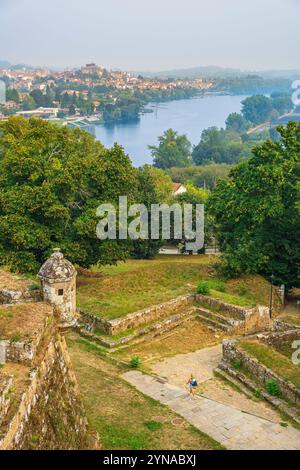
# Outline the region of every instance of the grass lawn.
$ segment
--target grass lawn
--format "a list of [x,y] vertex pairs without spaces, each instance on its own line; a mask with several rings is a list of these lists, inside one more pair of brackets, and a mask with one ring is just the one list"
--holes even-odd
[[253,298],[253,300],[239,296],[230,294],[225,292],[219,292],[215,290],[211,290],[210,295],[215,298],[220,300],[226,303],[232,304],[243,307],[254,307],[256,304],[256,302]]
[[[189,292],[194,292],[200,280],[211,278],[213,274],[212,266],[216,261],[216,257],[207,255],[197,256],[174,256],[162,255],[152,260],[129,260],[125,263],[118,263],[116,266],[101,268],[102,277],[94,277],[78,276],[78,282],[77,299],[79,308],[107,319],[114,319],[147,307],[160,303]],[[256,301],[263,304],[267,304],[268,298],[268,283],[259,276],[249,276],[238,280],[225,282],[226,294],[222,293],[229,300],[231,295],[238,296],[244,305],[251,305]]]
[[238,343],[239,347],[250,355],[256,358],[259,362],[267,367],[286,380],[290,381],[293,384],[300,390],[300,366],[294,365],[292,362],[291,357],[289,358],[285,356],[269,346],[263,344],[256,341],[251,341],[243,340]]
[[116,449],[125,450],[159,450],[163,449],[172,450],[176,449],[181,450],[198,449],[202,450],[222,449],[220,445],[208,436],[202,433],[166,407],[141,393],[121,378],[120,375],[124,370],[108,362],[96,352],[96,348],[73,335],[68,340],[68,346],[72,361],[78,381],[89,421],[93,428],[98,432],[102,448],[112,450]]

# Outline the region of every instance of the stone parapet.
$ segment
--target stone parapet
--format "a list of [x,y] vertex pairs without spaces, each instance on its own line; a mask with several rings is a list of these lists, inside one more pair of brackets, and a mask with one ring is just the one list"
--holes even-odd
[[[232,364],[236,362],[240,363],[258,382],[264,385],[271,380],[275,380],[278,384],[280,390],[284,398],[293,403],[299,405],[300,401],[300,390],[296,388],[293,384],[285,380],[274,372],[262,364],[256,359],[238,347],[238,339],[223,340],[223,361],[229,364]],[[257,340],[257,336],[251,338]]]

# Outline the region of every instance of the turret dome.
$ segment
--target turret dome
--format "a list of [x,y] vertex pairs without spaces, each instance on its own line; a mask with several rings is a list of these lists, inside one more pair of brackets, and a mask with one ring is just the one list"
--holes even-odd
[[53,253],[50,257],[42,266],[37,276],[42,280],[46,280],[49,282],[63,282],[71,280],[76,272],[75,268],[71,262],[64,258],[63,254],[59,248],[55,248]]

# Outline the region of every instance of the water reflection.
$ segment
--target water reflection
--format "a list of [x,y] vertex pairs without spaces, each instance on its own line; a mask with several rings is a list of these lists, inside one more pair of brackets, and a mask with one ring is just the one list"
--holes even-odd
[[116,123],[111,123],[99,126],[95,126],[94,132],[97,138],[106,146],[110,147],[116,142],[122,145],[132,160],[135,166],[139,166],[145,163],[152,163],[152,160],[148,145],[156,145],[158,136],[162,135],[165,130],[172,128],[182,134],[186,134],[193,144],[198,144],[203,130],[208,127],[215,126],[221,127],[225,125],[225,121],[231,112],[240,112],[241,106],[241,102],[246,96],[205,96],[191,99],[173,101],[157,105],[152,103],[149,107],[155,112],[142,114],[139,119]]

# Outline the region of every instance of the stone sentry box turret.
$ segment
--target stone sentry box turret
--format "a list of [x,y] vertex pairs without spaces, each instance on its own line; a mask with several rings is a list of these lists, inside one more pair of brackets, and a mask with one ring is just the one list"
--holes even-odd
[[54,309],[54,312],[58,319],[61,327],[65,327],[72,326],[76,321],[76,277],[77,273],[75,268],[72,263],[65,259],[59,248],[56,248],[50,257],[42,266],[38,274],[41,281],[44,301],[52,305]]

